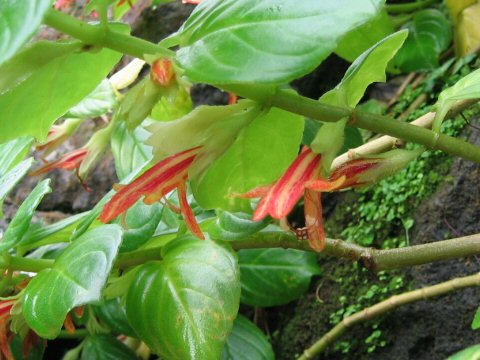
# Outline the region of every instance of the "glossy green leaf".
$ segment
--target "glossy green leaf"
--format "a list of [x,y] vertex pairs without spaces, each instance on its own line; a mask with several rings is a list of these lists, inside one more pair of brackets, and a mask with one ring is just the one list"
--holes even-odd
[[474,345],[463,350],[449,357],[447,360],[479,360],[480,358],[480,344],[478,345]]
[[406,26],[409,31],[409,35],[403,47],[398,53],[396,57],[396,64],[400,67],[402,71],[407,72],[422,70],[429,70],[438,67],[438,61],[440,53],[447,49],[452,39],[451,26],[449,22],[446,18],[440,11],[433,9],[418,11],[414,16],[413,21]]
[[264,333],[254,324],[242,315],[239,315],[235,321],[232,331],[228,338],[222,354],[222,360],[274,360],[275,356],[272,347]]
[[239,273],[236,257],[232,251],[209,240],[203,241],[189,236],[180,238],[166,245],[162,253],[163,261],[147,263],[139,268],[135,279],[128,292],[126,305],[128,320],[141,339],[156,353],[163,359],[219,359],[226,340],[238,311],[240,295]]
[[146,205],[141,201],[140,201],[127,211],[124,221],[120,219],[116,220],[119,225],[123,223],[127,225],[126,229],[123,236],[122,244],[120,248],[120,252],[127,252],[135,250],[148,241],[153,235],[162,217],[162,206],[159,202],[150,206]]
[[105,334],[98,334],[89,336],[85,339],[80,360],[139,360],[134,351],[116,338],[114,336]]
[[114,299],[105,300],[101,305],[93,307],[96,314],[114,333],[118,334],[122,334],[127,336],[136,337],[135,333],[128,321],[126,315],[125,305],[121,302],[120,298],[112,298]]
[[21,161],[26,154],[27,154],[33,139],[32,137],[20,137],[5,143],[0,144],[0,176],[2,176],[20,161]]
[[4,200],[8,194],[15,186],[27,173],[33,163],[33,158],[29,158],[24,160],[15,166],[6,173],[0,177],[0,214],[2,213],[1,208],[1,204],[2,206]]
[[306,74],[312,70],[336,48],[338,42],[347,32],[368,21],[377,14],[384,0],[305,0],[300,2],[295,0],[246,0],[242,1],[230,0],[212,0],[201,2],[179,31],[177,35],[180,46],[177,56],[181,66],[185,69],[185,75],[193,81],[215,84],[244,83],[284,83]]
[[342,39],[335,50],[336,54],[350,62],[352,62],[365,51],[387,36],[393,33],[394,29],[393,25],[386,11],[382,10],[371,20],[346,34]]
[[227,241],[242,239],[261,230],[269,224],[270,220],[266,218],[261,221],[255,222],[251,220],[251,215],[243,213],[232,213],[224,211],[219,211],[218,215],[214,223],[210,227],[208,231],[209,234],[212,239]]
[[121,242],[122,231],[117,225],[104,225],[87,232],[68,246],[62,254],[57,258],[53,267],[42,271],[30,281],[23,294],[23,305],[22,312],[28,325],[38,334],[42,337],[49,339],[55,338],[60,331],[67,313],[75,307],[94,302],[99,301],[101,297],[101,292],[106,282]]
[[31,0],[27,1],[9,0],[0,0],[0,64],[12,57],[36,32],[42,21],[45,14],[50,8],[52,4],[53,0]]
[[108,80],[103,80],[90,94],[79,103],[69,110],[65,116],[82,119],[96,117],[106,113],[116,105],[117,97],[112,86]]
[[248,305],[262,307],[275,306],[285,304],[298,298],[307,291],[312,276],[320,274],[320,270],[316,260],[316,254],[297,250],[272,248],[273,249],[256,249],[242,250],[238,252],[242,287],[241,302]]
[[115,162],[115,167],[118,178],[123,179],[135,170],[144,165],[152,159],[152,148],[144,144],[144,142],[150,134],[140,126],[131,131],[127,127],[123,122],[115,130],[111,140],[111,147]]
[[9,224],[7,230],[6,230],[0,243],[0,252],[10,249],[20,244],[23,237],[30,225],[31,220],[37,207],[45,195],[51,191],[50,185],[50,179],[45,179],[37,185],[22,203],[14,217]]
[[53,122],[66,113],[70,108],[78,103],[96,88],[120,58],[121,54],[107,49],[99,50],[89,50],[71,51],[62,56],[58,56],[35,71],[27,78],[8,91],[0,94],[0,107],[2,111],[2,118],[0,122],[0,141],[5,141],[20,136],[28,135],[36,137],[40,141],[45,138]]
[[244,193],[260,185],[266,185],[276,180],[297,156],[303,130],[303,117],[277,108],[272,108],[269,112],[256,118],[251,124],[244,128],[236,140],[225,153],[214,162],[206,171],[201,178],[192,180],[192,190],[199,205],[206,209],[217,208],[234,211],[250,211],[249,201],[234,197],[235,193],[239,194]]
[[4,63],[0,67],[0,94],[1,94],[15,87],[45,65],[59,57],[64,56],[71,52],[80,50],[83,44],[79,41],[58,42],[46,41],[39,41],[28,45],[20,51],[11,59]]

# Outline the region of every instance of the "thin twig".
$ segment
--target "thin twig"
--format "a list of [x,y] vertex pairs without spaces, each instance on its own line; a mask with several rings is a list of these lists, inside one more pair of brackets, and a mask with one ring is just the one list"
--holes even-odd
[[416,75],[416,74],[417,73],[413,72],[406,76],[404,80],[400,86],[395,93],[393,97],[389,100],[387,104],[387,108],[389,108],[394,104],[397,102],[398,98],[402,95],[406,88],[412,81]]
[[480,285],[480,273],[455,279],[449,281],[397,295],[393,296],[388,299],[383,301],[345,318],[331,330],[321,338],[312,346],[304,351],[304,352],[297,360],[306,360],[311,359],[322,352],[346,332],[346,330],[354,325],[367,321],[393,310],[402,305],[439,296],[461,289]]

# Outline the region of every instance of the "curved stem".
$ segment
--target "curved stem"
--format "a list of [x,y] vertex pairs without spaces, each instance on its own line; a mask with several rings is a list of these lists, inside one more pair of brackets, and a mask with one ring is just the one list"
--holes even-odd
[[480,286],[480,273],[474,275],[458,278],[442,283],[393,296],[388,299],[345,318],[331,330],[320,339],[312,346],[304,351],[303,355],[298,358],[298,360],[305,360],[312,359],[319,354],[346,332],[346,330],[354,325],[367,321],[378,316],[386,313],[402,305],[442,295],[461,289],[469,287]]
[[35,259],[27,258],[12,256],[5,254],[0,260],[0,268],[12,270],[16,270],[28,272],[39,272],[42,270],[53,267],[54,263],[54,260],[46,259]]
[[175,52],[169,50],[164,47],[136,37],[118,32],[113,31],[101,25],[90,25],[82,21],[76,19],[68,15],[52,9],[46,15],[44,19],[45,24],[62,32],[80,40],[90,45],[105,47],[136,57],[143,59],[145,54],[162,55],[167,57],[171,57],[175,56]]

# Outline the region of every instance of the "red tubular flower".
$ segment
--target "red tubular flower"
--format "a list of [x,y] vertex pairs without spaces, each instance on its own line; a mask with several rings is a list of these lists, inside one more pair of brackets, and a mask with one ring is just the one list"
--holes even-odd
[[10,328],[10,312],[12,308],[16,301],[14,300],[6,300],[4,301],[0,301],[0,348],[1,352],[7,360],[13,360],[13,357],[10,351],[9,344],[11,337],[9,336]]
[[75,2],[75,0],[57,0],[55,3],[54,7],[56,10],[65,9],[71,7]]
[[79,168],[82,162],[86,157],[88,153],[88,149],[84,148],[80,148],[64,155],[56,160],[47,163],[30,174],[31,176],[35,176],[43,174],[56,169],[74,170]]
[[302,151],[282,176],[272,186],[263,186],[252,190],[240,196],[248,198],[262,197],[253,216],[253,220],[258,221],[269,215],[276,219],[280,219],[286,217],[300,198],[305,194],[304,206],[307,232],[310,245],[314,250],[319,251],[323,250],[325,239],[325,234],[323,230],[322,213],[322,209],[320,199],[320,192],[331,191],[340,187],[345,180],[344,175],[332,181],[327,181],[321,178],[321,155],[315,153],[307,147],[304,147]]
[[105,223],[109,222],[132,207],[143,195],[143,203],[149,205],[161,200],[164,196],[173,190],[177,189],[179,198],[180,210],[190,231],[199,238],[204,239],[204,236],[187,201],[186,194],[186,182],[189,168],[201,150],[201,147],[195,147],[173,155],[164,159],[148,170],[128,185],[121,185],[117,187],[118,191],[104,207],[102,212],[99,217],[99,220]]
[[193,4],[195,5],[200,3],[202,1],[200,0],[182,0],[183,3],[188,4]]

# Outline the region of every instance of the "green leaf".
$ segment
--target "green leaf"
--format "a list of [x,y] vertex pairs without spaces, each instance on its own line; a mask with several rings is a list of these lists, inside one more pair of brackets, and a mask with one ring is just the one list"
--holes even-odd
[[471,326],[473,330],[476,330],[480,328],[480,307],[479,307],[476,312],[473,320]]
[[123,179],[135,170],[149,162],[152,158],[152,148],[144,144],[144,142],[150,134],[140,126],[131,131],[127,127],[124,123],[120,123],[115,130],[111,140],[111,147],[115,162],[115,167],[118,178],[122,180]]
[[121,54],[107,49],[95,49],[89,50],[71,51],[62,56],[58,56],[36,70],[27,78],[8,91],[0,94],[0,107],[2,111],[2,118],[0,122],[0,142],[8,140],[19,136],[30,135],[41,141],[45,138],[53,122],[66,113],[70,108],[78,103],[96,88],[120,58]]
[[[34,158],[29,158],[24,160],[11,169],[6,173],[0,177],[0,210],[2,205],[4,200],[8,194],[23,177],[25,176],[32,165]],[[2,211],[0,211],[1,215]]]
[[22,312],[28,325],[40,336],[49,339],[54,339],[59,333],[67,313],[75,307],[94,302],[99,301],[101,297],[101,292],[105,284],[120,245],[122,233],[120,228],[116,225],[104,225],[87,232],[68,246],[62,254],[57,258],[53,267],[42,271],[35,276],[28,285],[23,294],[23,305]]
[[136,355],[134,351],[116,338],[114,336],[105,334],[98,334],[89,336],[85,339],[80,360],[135,360],[139,359]]
[[442,91],[438,97],[436,105],[437,112],[435,118],[433,126],[433,130],[439,132],[443,120],[448,112],[456,102],[460,100],[480,98],[480,69],[477,70],[472,72],[461,79],[454,85]]
[[264,333],[248,319],[241,315],[239,315],[235,321],[233,328],[222,354],[222,360],[274,360],[275,356],[272,347]]
[[480,344],[478,345],[474,345],[467,348],[449,357],[447,360],[476,360],[480,359]]
[[14,217],[10,223],[0,243],[0,252],[10,249],[20,244],[23,237],[30,225],[31,220],[37,207],[45,195],[51,191],[50,185],[50,179],[45,179],[37,185],[22,203]]
[[115,92],[112,86],[108,80],[103,80],[90,94],[79,103],[69,110],[65,117],[82,118],[80,119],[96,117],[106,113],[116,105],[117,100]]
[[0,64],[4,62],[13,56],[35,33],[40,25],[46,12],[50,9],[53,0],[31,0],[27,1],[9,0],[0,0]]
[[438,67],[438,58],[442,51],[446,50],[450,43],[452,36],[450,23],[440,11],[433,9],[418,11],[414,16],[413,21],[406,26],[409,31],[409,35],[403,47],[398,53],[396,57],[396,64],[400,67],[402,71],[407,72],[422,70],[429,70]]
[[[163,215],[162,205],[158,203],[150,206],[146,205],[141,201],[139,201],[131,208],[126,213],[125,222],[128,227],[124,232],[122,244],[120,248],[120,252],[127,252],[135,250],[148,241],[153,235]],[[117,223],[121,224],[122,220],[118,218]]]
[[347,32],[368,21],[377,14],[384,0],[305,0],[300,2],[295,0],[265,0],[260,2],[256,0],[213,0],[201,2],[176,35],[181,48],[177,53],[179,63],[185,70],[185,75],[193,81],[215,84],[244,83],[284,83],[306,74],[312,70],[336,48],[338,42]]
[[135,333],[128,321],[126,315],[125,305],[121,302],[120,298],[112,298],[114,299],[105,300],[101,305],[93,307],[96,314],[114,333],[118,334],[122,334],[127,336],[136,337]]
[[14,166],[27,154],[33,139],[32,137],[21,137],[10,141],[6,143],[0,144],[0,176],[2,176],[9,170]]
[[156,353],[164,359],[219,359],[227,337],[231,329],[239,307],[240,291],[239,273],[236,258],[232,251],[209,240],[201,241],[190,236],[186,236],[169,243],[163,250],[163,261],[146,263],[139,268],[136,277],[127,294],[127,316],[130,323],[141,339]]
[[201,178],[192,180],[192,190],[199,205],[206,209],[217,208],[234,211],[250,211],[249,201],[233,197],[234,193],[244,193],[260,185],[265,185],[274,182],[297,156],[303,130],[303,117],[273,107],[269,112],[256,118],[252,123],[243,129],[236,140],[225,153],[214,162],[206,171]]
[[[341,82],[333,89],[323,95],[318,101],[333,105],[347,106],[354,108],[362,98],[368,86],[374,82],[384,82],[386,79],[385,70],[389,62],[401,47],[408,35],[407,31],[403,30],[388,36],[380,41],[360,55],[352,64],[345,74]],[[332,161],[344,145],[347,119],[343,119],[335,123],[326,123],[320,129],[311,144],[311,148],[316,152],[322,154],[322,165],[326,173],[329,171]],[[354,134],[350,129],[350,134]],[[361,135],[358,133],[354,135]]]
[[366,50],[393,32],[394,28],[389,16],[385,10],[382,10],[371,20],[346,34],[342,39],[335,50],[336,54],[350,62],[352,62]]
[[264,307],[275,306],[285,304],[298,298],[307,291],[311,276],[321,274],[316,259],[316,254],[292,249],[283,249],[273,248],[271,249],[256,249],[242,250],[238,252],[242,287],[241,302],[248,305],[260,307]]
[[9,340],[9,347],[12,354],[14,360],[44,360],[44,352],[46,347],[46,343],[42,341],[38,341],[34,346],[30,348],[27,356],[24,356],[24,341],[19,335],[15,335],[12,340]]
[[261,230],[269,224],[270,220],[267,218],[257,222],[251,221],[251,215],[243,213],[232,213],[224,211],[219,211],[218,216],[214,224],[212,224],[208,230],[209,235],[213,239],[227,241],[242,239]]

